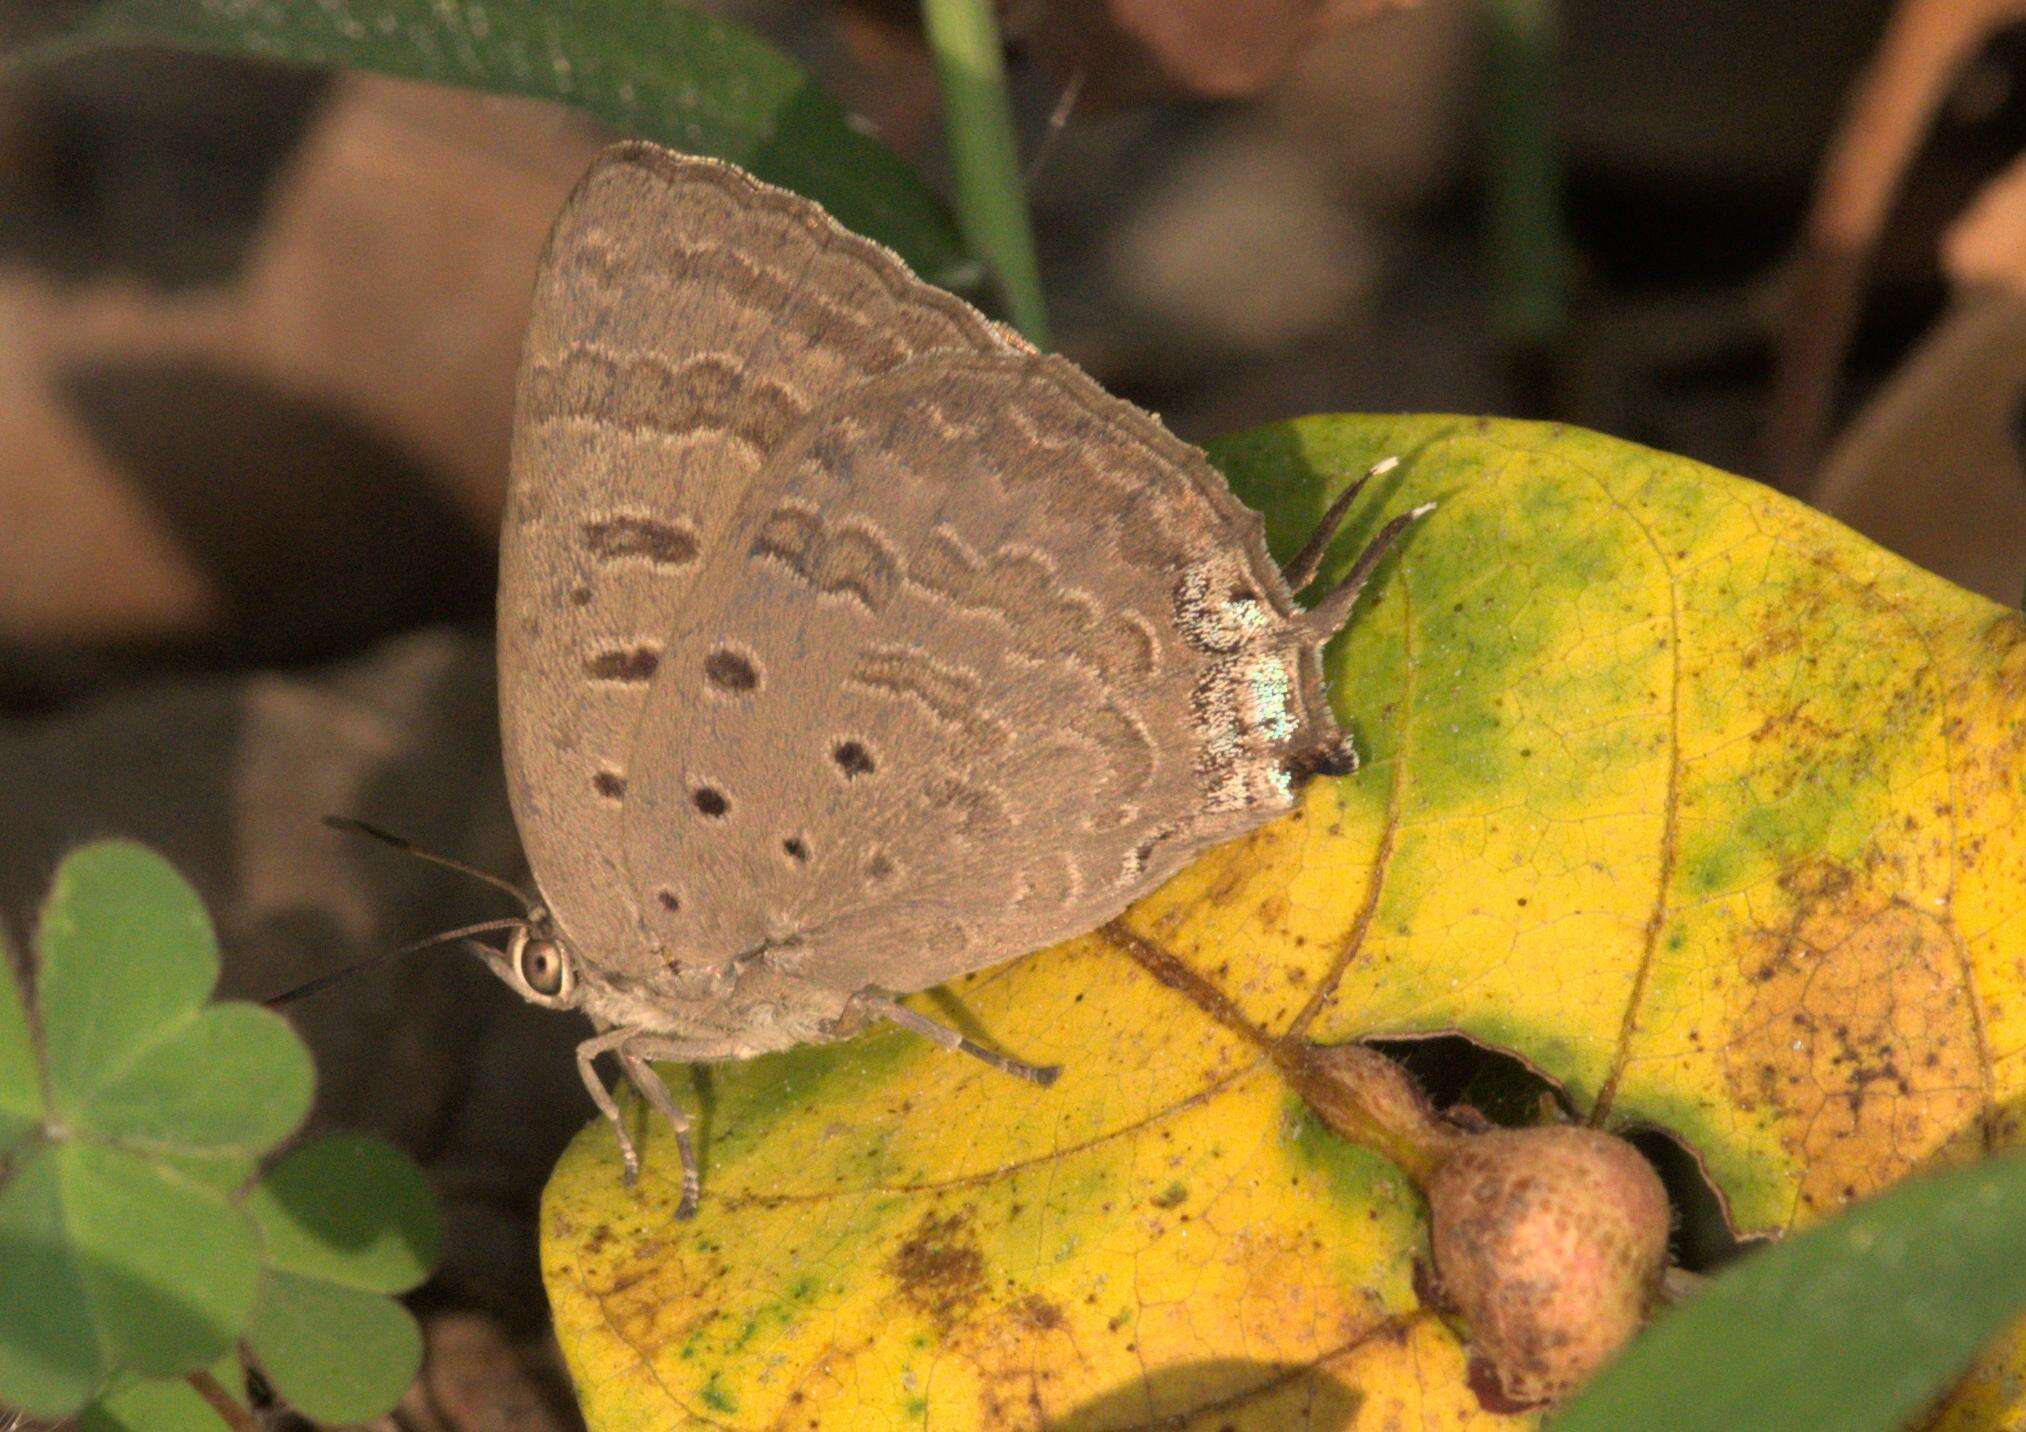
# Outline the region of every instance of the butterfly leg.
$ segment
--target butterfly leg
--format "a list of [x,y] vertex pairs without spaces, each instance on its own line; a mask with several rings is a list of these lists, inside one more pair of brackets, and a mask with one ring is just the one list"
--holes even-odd
[[994,1068],[1044,1087],[1051,1085],[1060,1074],[1060,1065],[1033,1065],[984,1048],[952,1029],[926,1017],[875,990],[866,989],[853,996],[853,1002],[867,1011],[929,1039],[944,1048],[972,1056]]
[[1294,619],[1318,642],[1326,641],[1344,626],[1363,587],[1380,561],[1408,527],[1434,509],[1432,501],[1395,517],[1383,526],[1362,551],[1344,578],[1312,607]]
[[616,1101],[595,1068],[595,1060],[598,1055],[618,1048],[635,1031],[620,1029],[606,1032],[583,1042],[577,1047],[576,1057],[581,1077],[594,1102],[612,1127],[620,1147],[624,1168],[624,1181],[630,1185],[637,1179],[639,1164],[638,1156]]
[[1290,592],[1298,592],[1312,581],[1320,569],[1328,548],[1339,530],[1350,506],[1369,481],[1395,469],[1399,463],[1398,456],[1389,456],[1376,463],[1362,476],[1351,483],[1333,501],[1299,552],[1282,569]]
[[675,1136],[682,1169],[683,1192],[674,1217],[687,1220],[695,1215],[700,1197],[700,1172],[690,1134],[691,1122],[687,1114],[676,1105],[664,1082],[648,1059],[623,1047],[618,1050],[622,1066],[637,1090],[671,1127]]

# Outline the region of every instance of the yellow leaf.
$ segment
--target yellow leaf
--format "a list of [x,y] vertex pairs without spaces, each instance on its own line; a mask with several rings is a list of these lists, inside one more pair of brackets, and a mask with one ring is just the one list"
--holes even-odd
[[[1108,928],[916,1001],[1023,1057],[1066,1066],[1053,1090],[1034,1089],[896,1032],[714,1070],[702,1087],[702,1215],[679,1225],[674,1148],[642,1120],[648,1164],[638,1189],[622,1187],[610,1130],[593,1124],[557,1168],[544,1205],[544,1260],[556,1323],[592,1427],[1115,1427],[1183,1417],[1198,1427],[1517,1426],[1482,1409],[1464,1381],[1468,1347],[1414,1292],[1427,1238],[1418,1193],[1392,1166],[1323,1130],[1267,1057],[1271,1040],[1458,1030],[1518,1053],[1563,1084],[1594,1123],[1664,1125],[1700,1153],[1745,1232],[1809,1221],[1916,1168],[2018,1140],[2026,1097],[2026,624],[1765,489],[1685,461],[1579,431],[1485,420],[1326,418],[1261,430],[1223,444],[1216,455],[1288,553],[1341,483],[1387,452],[1407,459],[1357,527],[1431,497],[1442,505],[1386,567],[1330,660],[1337,702],[1367,758],[1358,775],[1314,784],[1296,815],[1207,857]],[[2026,1416],[2015,1362],[2002,1349],[1963,1394],[1993,1420]]]

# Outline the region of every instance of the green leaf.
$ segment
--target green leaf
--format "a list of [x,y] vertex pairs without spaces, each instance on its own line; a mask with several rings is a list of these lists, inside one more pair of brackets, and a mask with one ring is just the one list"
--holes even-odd
[[298,1410],[322,1421],[358,1421],[379,1415],[394,1404],[420,1364],[421,1342],[412,1317],[383,1294],[406,1290],[427,1276],[441,1242],[438,1208],[418,1167],[379,1139],[338,1133],[303,1145],[282,1158],[251,1192],[247,1205],[264,1239],[267,1271],[246,1342],[277,1391]]
[[13,974],[4,946],[0,946],[0,1159],[4,1159],[20,1138],[39,1124],[45,1113],[35,1050],[19,985]]
[[785,54],[743,27],[667,3],[644,5],[635,0],[492,0],[452,5],[437,0],[322,0],[313,4],[219,4],[188,0],[97,0],[65,8],[39,35],[53,41],[101,40],[164,43],[315,64],[347,66],[572,104],[628,133],[736,162],[760,177],[816,198],[848,227],[885,242],[932,282],[953,283],[971,267],[945,209],[902,159],[855,127],[849,115]]
[[267,1268],[367,1291],[393,1293],[408,1290],[425,1279],[437,1256],[441,1230],[437,1206],[420,1170],[400,1152],[376,1138],[342,1133],[323,1137],[291,1151],[261,1180],[246,1204],[264,1237]]
[[57,1150],[48,1146],[35,1150],[0,1188],[0,1268],[7,1270],[0,1280],[0,1404],[47,1418],[71,1413],[91,1396],[106,1375],[107,1358],[92,1319],[83,1273],[65,1236]]
[[270,1272],[263,1284],[260,1302],[246,1339],[249,1350],[272,1386],[292,1408],[317,1421],[340,1423],[366,1421],[391,1409],[420,1368],[423,1339],[409,1312],[387,1297],[293,1274]]
[[227,1396],[244,1405],[249,1405],[252,1400],[248,1391],[246,1370],[236,1346],[233,1350],[216,1359],[206,1371]]
[[150,1379],[137,1382],[110,1393],[84,1409],[75,1422],[77,1432],[229,1432],[228,1425],[201,1395],[182,1379]]
[[170,1178],[143,1157],[120,1149],[78,1142],[59,1146],[55,1156],[61,1172],[63,1233],[79,1266],[108,1364],[159,1375],[175,1374],[211,1361],[229,1348],[250,1314],[259,1275],[259,1248],[250,1219],[214,1189]]
[[61,865],[38,934],[41,962],[38,984],[53,1101],[70,1129],[165,1152],[258,1154],[298,1126],[308,1111],[315,1076],[307,1050],[281,1017],[245,1002],[205,1007],[220,968],[214,934],[196,892],[158,855],[134,844],[114,842],[82,848]]
[[[139,846],[116,842],[82,848],[60,866],[39,932],[42,1048],[38,1051],[12,975],[0,968],[0,1131],[19,1148],[21,1133],[42,1123],[43,1138],[20,1151],[0,1192],[0,1402],[48,1415],[69,1415],[111,1384],[92,1416],[150,1425],[150,1407],[188,1405],[173,1379],[230,1351],[251,1316],[261,1279],[259,1228],[241,1204],[262,1154],[302,1121],[311,1100],[314,1072],[302,1041],[280,1017],[247,1003],[205,1004],[219,966],[214,936],[197,896],[163,860]],[[415,1212],[409,1173],[359,1178],[352,1189],[313,1179],[298,1196],[325,1196],[348,1209],[339,1226],[393,1228],[381,1247],[348,1253],[382,1281],[406,1279],[434,1250],[433,1206]],[[47,1115],[38,1104],[44,1082],[56,1092]],[[170,1378],[169,1391],[141,1386],[149,1378]]]
[[[0,1188],[0,1405],[54,1418],[72,1413],[98,1390],[119,1357],[166,1374],[179,1373],[227,1350],[249,1314],[257,1271],[252,1231],[244,1216],[217,1194],[168,1181],[139,1158],[115,1150],[74,1144],[42,1146]],[[129,1388],[100,1400],[99,1413],[131,1419],[89,1425],[173,1428],[182,1425],[133,1410],[154,1406],[149,1393]]]
[[239,1151],[192,1153],[151,1150],[153,1162],[169,1174],[201,1184],[228,1196],[237,1195],[244,1191],[258,1169],[260,1160],[255,1156]]
[[1750,1258],[1661,1319],[1583,1392],[1553,1424],[1557,1432],[1664,1425],[1679,1432],[1750,1427],[1801,1427],[1862,1432],[1899,1427],[1957,1376],[1980,1348],[2026,1307],[2026,1158],[2015,1156],[1910,1182]]
[[114,841],[82,847],[60,864],[39,925],[37,989],[52,1105],[66,1119],[143,1047],[200,1008],[217,981],[219,960],[213,928],[196,893],[162,857],[134,843]]
[[[1323,1131],[1263,1047],[1446,1030],[1512,1053],[1563,1087],[1582,1116],[1663,1124],[1694,1148],[1751,1230],[1819,1216],[1848,1186],[1891,1182],[1988,1125],[2010,1132],[2026,1091],[2019,933],[2026,928],[2026,790],[2018,777],[2026,622],[1908,566],[1786,498],[1687,461],[1561,427],[1458,417],[1306,419],[1216,445],[1282,555],[1298,551],[1331,499],[1378,457],[1403,457],[1354,504],[1326,580],[1391,516],[1440,502],[1378,570],[1325,666],[1366,763],[1355,775],[1312,782],[1288,818],[1221,848],[1091,935],[968,978],[920,1006],[1063,1073],[1048,1091],[1024,1091],[893,1032],[726,1066],[712,1074],[703,1207],[679,1225],[677,1150],[648,1126],[639,1184],[621,1184],[610,1127],[593,1123],[557,1169],[543,1201],[544,1261],[554,1322],[591,1426],[678,1426],[715,1412],[740,1427],[794,1422],[793,1389],[822,1385],[825,1421],[866,1426],[965,1424],[983,1388],[1017,1382],[1037,1425],[1161,1424],[1493,1426],[1466,1385],[1469,1346],[1420,1306],[1410,1273],[1430,1247],[1420,1198],[1379,1158]],[[2026,1427],[2017,1362],[1980,1373],[1973,1427]],[[1727,1374],[1678,1379],[1668,1414],[1616,1421],[1630,1432],[1667,1427]],[[948,1377],[950,1324],[973,1356]],[[1732,1426],[1817,1427],[1753,1413]]]
[[143,1051],[100,1086],[75,1116],[99,1134],[168,1150],[265,1150],[293,1131],[308,1113],[314,1084],[314,1068],[303,1042],[280,1016],[252,1004],[232,1002],[201,1010]]

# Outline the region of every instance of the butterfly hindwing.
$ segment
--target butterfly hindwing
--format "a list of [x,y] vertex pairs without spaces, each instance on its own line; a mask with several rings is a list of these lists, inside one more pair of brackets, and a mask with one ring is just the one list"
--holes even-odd
[[1264,547],[1258,517],[1237,503],[1204,457],[1058,359],[1015,353],[935,353],[848,389],[796,425],[757,477],[671,632],[636,740],[658,763],[628,802],[625,849],[644,911],[665,951],[709,964],[762,952],[780,967],[837,988],[919,989],[1092,927],[1158,883],[1203,847],[1260,825],[1292,804],[1291,753],[1334,737],[1313,646],[1289,624],[1296,609]]

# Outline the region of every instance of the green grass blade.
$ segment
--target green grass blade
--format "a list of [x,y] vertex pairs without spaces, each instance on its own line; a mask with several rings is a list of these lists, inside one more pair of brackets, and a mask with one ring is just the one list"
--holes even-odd
[[869,135],[792,60],[748,29],[676,5],[625,0],[325,0],[264,4],[203,3],[199,0],[94,0],[47,9],[54,18],[36,26],[16,52],[25,58],[95,42],[159,43],[319,65],[336,65],[568,103],[630,134],[733,161],[765,179],[817,199],[846,226],[890,245],[930,282],[955,283],[972,267],[945,209],[904,160]]
[[1556,131],[1555,70],[1560,21],[1558,0],[1480,0],[1484,33],[1488,222],[1486,239],[1492,271],[1494,314],[1501,336],[1510,346],[1539,347],[1557,342],[1567,328],[1574,261],[1563,209],[1561,162]]
[[1752,1429],[1808,1428],[1813,1432],[1883,1432],[1901,1426],[1959,1375],[1978,1350],[2026,1307],[2026,1157],[2014,1156],[1904,1184],[1744,1261],[1656,1323],[1551,1423],[1555,1432],[1610,1432],[1623,1428],[1666,1427],[1675,1432],[1748,1432]]
[[992,0],[922,0],[925,27],[938,70],[956,182],[959,219],[972,250],[986,260],[999,281],[1013,324],[1038,347],[1049,346],[1048,326],[1007,92],[1002,50]]

